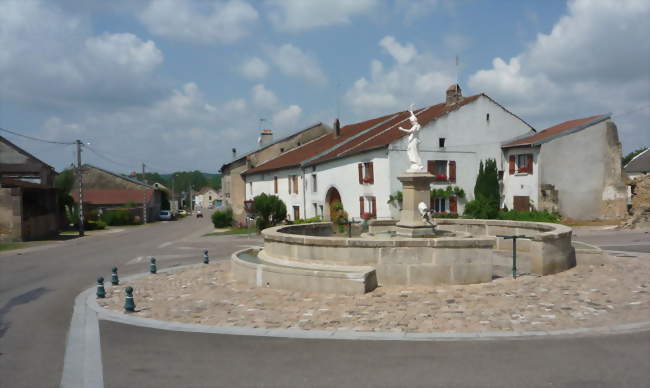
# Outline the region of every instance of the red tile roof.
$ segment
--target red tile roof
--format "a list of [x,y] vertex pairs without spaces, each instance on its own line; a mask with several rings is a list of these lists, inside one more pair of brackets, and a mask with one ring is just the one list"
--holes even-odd
[[[87,190],[84,190],[83,197],[84,202],[97,205],[120,205],[130,202],[143,203],[143,196],[146,191],[146,199],[148,203],[150,201],[155,190],[151,189],[142,190],[130,189],[91,189]],[[70,193],[76,202],[78,200],[78,190],[74,190]]]
[[554,137],[570,133],[570,131],[582,129],[597,123],[610,117],[609,115],[595,115],[589,117],[567,121],[548,128],[529,136],[515,140],[503,145],[502,148],[508,148],[520,146],[530,146],[543,143]]
[[[336,137],[333,132],[316,139],[246,171],[244,175],[302,165],[307,166],[317,164],[329,160],[352,155],[366,151],[386,146],[408,134],[398,130],[399,126],[411,127],[407,120],[411,114],[407,111],[402,111],[342,127],[340,136]],[[454,110],[479,98],[482,94],[467,97],[457,104],[450,106],[443,103],[414,111],[421,126],[425,125]]]

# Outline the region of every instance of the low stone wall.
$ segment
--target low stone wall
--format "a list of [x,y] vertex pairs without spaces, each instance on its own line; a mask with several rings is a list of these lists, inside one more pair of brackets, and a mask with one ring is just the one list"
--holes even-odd
[[[266,229],[262,233],[265,240],[264,254],[270,257],[297,263],[316,263],[326,265],[372,266],[376,269],[379,283],[389,285],[406,285],[463,284],[489,282],[493,276],[493,259],[496,252],[506,253],[512,251],[512,241],[495,236],[499,234],[527,235],[531,240],[518,239],[518,256],[530,263],[531,272],[542,275],[560,272],[575,266],[575,251],[571,245],[571,228],[557,224],[494,220],[436,219],[438,229],[466,234],[470,237],[444,237],[428,239],[416,239],[392,237],[370,239],[357,237],[349,238],[331,235],[331,223],[319,223],[283,226]],[[393,226],[390,220],[370,223],[370,233],[385,232]]]

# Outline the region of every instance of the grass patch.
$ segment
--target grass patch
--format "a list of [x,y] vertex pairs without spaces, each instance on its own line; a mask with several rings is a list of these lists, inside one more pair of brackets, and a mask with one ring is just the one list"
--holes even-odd
[[6,251],[11,250],[20,249],[25,247],[25,244],[17,243],[0,243],[0,251]]
[[624,220],[619,219],[607,220],[592,220],[584,221],[567,218],[562,220],[561,223],[567,226],[617,226],[623,223]]
[[232,228],[230,229],[225,231],[219,232],[213,232],[202,235],[205,236],[214,236],[233,235],[238,235],[251,233],[252,234],[256,234],[256,232],[254,228]]

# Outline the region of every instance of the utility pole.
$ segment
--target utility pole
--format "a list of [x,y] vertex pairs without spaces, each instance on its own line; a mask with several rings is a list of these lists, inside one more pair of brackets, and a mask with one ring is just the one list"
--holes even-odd
[[75,142],[77,146],[77,170],[79,189],[79,197],[78,210],[79,208],[78,215],[79,213],[78,233],[80,237],[84,236],[84,228],[83,205],[83,179],[81,167],[81,149],[82,143],[80,140],[76,140]]
[[[143,192],[143,223],[146,224],[147,222],[147,199],[146,201],[147,193],[147,189],[146,186]],[[142,163],[142,178],[144,183],[147,184],[147,181],[145,175],[145,163]]]

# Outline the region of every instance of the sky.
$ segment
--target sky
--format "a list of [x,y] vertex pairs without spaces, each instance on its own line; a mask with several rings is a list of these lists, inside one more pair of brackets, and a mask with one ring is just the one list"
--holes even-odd
[[[411,104],[426,106],[443,102],[446,88],[458,80],[465,96],[483,92],[539,130],[566,120],[612,112],[625,153],[650,144],[650,3],[646,0],[491,0],[111,0],[0,0],[0,128],[47,141],[84,142],[82,161],[118,172],[140,171],[144,162],[148,171],[163,173],[181,170],[217,171],[223,163],[230,161],[232,147],[240,154],[255,149],[260,128],[273,130],[276,139],[319,122],[330,125],[337,116],[344,125],[405,109]],[[0,131],[0,134],[60,171],[76,160],[74,145],[38,142]]]

